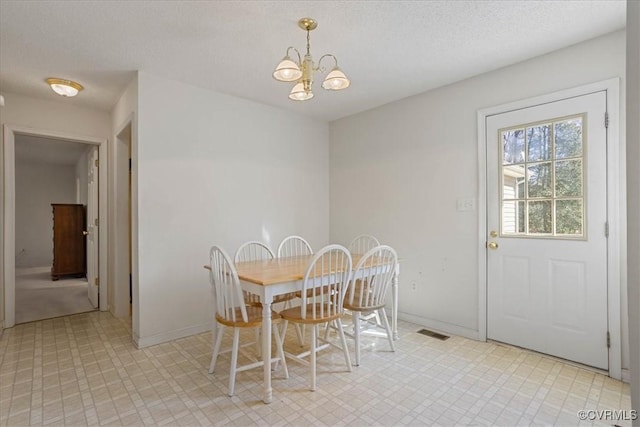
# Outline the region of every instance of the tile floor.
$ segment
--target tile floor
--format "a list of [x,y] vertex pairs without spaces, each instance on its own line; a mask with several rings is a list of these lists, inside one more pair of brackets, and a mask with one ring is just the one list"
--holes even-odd
[[[341,352],[335,348],[318,356],[318,391],[309,392],[307,367],[289,362],[289,380],[278,379],[278,372],[274,373],[274,402],[268,406],[261,402],[261,369],[238,373],[235,397],[226,396],[229,354],[219,359],[216,375],[207,374],[210,352],[210,334],[202,334],[139,350],[132,345],[130,325],[103,312],[92,312],[20,325],[5,331],[0,340],[0,425],[18,426],[35,425],[223,425],[240,426],[253,425],[298,426],[351,425],[360,426],[383,425],[477,425],[610,425],[631,426],[630,420],[579,422],[577,410],[630,409],[629,386],[597,373],[519,349],[457,337],[442,341],[415,333],[420,327],[401,321],[396,353],[389,352],[385,339],[368,338],[369,347],[363,352],[362,365],[347,374]],[[290,328],[285,346],[292,351],[297,346],[294,331]]]

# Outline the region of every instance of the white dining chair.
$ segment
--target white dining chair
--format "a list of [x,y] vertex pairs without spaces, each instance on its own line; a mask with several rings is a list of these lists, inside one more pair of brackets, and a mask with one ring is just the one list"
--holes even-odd
[[[278,247],[277,254],[278,258],[298,256],[309,255],[313,255],[313,251],[311,245],[302,237],[295,235],[291,235],[282,240]],[[296,324],[295,331],[300,345],[304,345],[305,335],[305,330],[304,325]],[[286,328],[283,328],[283,337],[286,337]],[[294,294],[297,298],[301,295],[298,293],[294,293]],[[290,303],[284,308],[288,308],[292,305]]]
[[[362,255],[366,253],[371,249],[380,245],[379,240],[375,237],[369,234],[361,234],[354,238],[350,243],[348,247],[351,254],[354,255]],[[371,320],[371,318],[375,318],[375,322],[379,323],[378,313],[376,311],[372,311],[368,313],[361,313],[361,317],[367,320]],[[345,313],[350,314],[350,312],[347,308]]]
[[312,255],[313,251],[310,244],[303,238],[299,236],[295,235],[291,235],[282,240],[278,247],[277,254],[278,258],[287,257],[306,255]]
[[[272,249],[266,244],[257,240],[244,242],[237,250],[234,256],[234,263],[243,262],[275,259],[275,255]],[[271,304],[276,304],[283,303],[285,309],[286,308],[290,307],[290,302],[299,296],[294,292],[276,296]],[[243,292],[246,305],[262,305],[258,296],[249,292]],[[259,345],[259,330],[256,333],[256,341]],[[286,328],[284,328],[282,336],[284,341],[286,332]],[[299,333],[299,338],[301,341],[301,336]]]
[[[233,397],[235,385],[236,373],[263,366],[263,361],[256,359],[242,349],[255,343],[248,343],[240,346],[240,329],[245,328],[261,329],[262,323],[262,307],[258,305],[249,305],[245,304],[237,272],[229,257],[223,249],[214,245],[210,250],[210,281],[215,309],[215,321],[212,329],[213,345],[211,362],[209,368],[209,373],[214,373],[218,356],[223,353],[231,352],[231,359],[228,394]],[[288,371],[282,345],[282,341],[276,324],[272,328],[276,345],[277,357],[271,360],[276,363],[281,361],[284,377],[288,379]],[[232,347],[223,351],[220,350],[225,328],[233,328],[234,334]],[[243,365],[238,365],[238,355],[239,351],[253,362]],[[272,312],[272,322],[281,319],[277,313]]]
[[376,326],[384,329],[392,351],[396,351],[391,331],[385,310],[387,296],[397,262],[397,255],[394,249],[389,246],[382,245],[369,250],[359,261],[354,270],[354,277],[360,278],[353,281],[347,292],[344,302],[344,308],[349,310],[352,314],[353,330],[355,345],[355,365],[360,366],[360,337],[362,329],[360,323],[362,313],[376,312]]
[[367,234],[361,234],[352,240],[348,246],[349,250],[352,254],[365,254],[371,249],[380,245],[379,240],[375,237],[371,235]]
[[[331,346],[336,346],[343,351],[348,372],[351,372],[352,368],[348,349],[343,329],[339,326],[338,322],[343,313],[343,300],[350,282],[352,263],[351,256],[347,249],[339,245],[329,245],[317,252],[313,257],[305,271],[301,293],[302,303],[300,307],[294,307],[281,311],[280,315],[284,320],[283,328],[286,328],[287,322],[312,326],[312,336],[309,350],[296,355],[285,353],[291,358],[310,367],[311,380],[310,387],[312,391],[316,389],[316,356],[318,352]],[[319,334],[319,326],[326,323],[331,324],[338,330],[341,343],[340,346],[327,340],[322,339]]]

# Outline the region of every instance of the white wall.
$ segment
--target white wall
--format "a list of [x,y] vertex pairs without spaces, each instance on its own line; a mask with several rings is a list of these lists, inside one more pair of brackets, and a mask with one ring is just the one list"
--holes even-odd
[[329,135],[328,124],[264,105],[165,79],[141,72],[138,79],[139,102],[137,162],[139,265],[139,288],[140,326],[138,345],[143,346],[210,329],[212,313],[208,276],[202,266],[208,263],[208,251],[213,244],[220,245],[231,255],[243,241],[259,238],[275,248],[282,238],[293,233],[305,236],[316,249],[328,243],[329,231]]
[[47,101],[16,94],[3,92],[5,99],[5,105],[1,110],[0,120],[2,124],[23,126],[52,131],[68,133],[76,135],[103,138],[108,139],[110,132],[110,114],[105,111],[89,108],[85,106],[78,105],[73,98],[60,98],[59,102]]
[[[75,170],[73,166],[30,161],[16,159],[16,168],[15,187],[16,191],[15,208],[15,233],[16,248],[15,261],[16,268],[21,268],[51,266],[53,257],[52,203],[75,203],[76,195]],[[20,143],[16,137],[16,144]]]
[[[476,113],[480,109],[573,87],[625,74],[625,32],[618,32],[387,105],[331,123],[330,175],[331,241],[344,242],[362,232],[370,233],[396,248],[401,259],[399,315],[431,327],[471,337],[478,337],[478,219],[476,211],[457,212],[456,205],[457,198],[476,198],[478,190],[477,124]],[[628,342],[623,338],[623,367],[628,367]],[[622,292],[626,295],[626,271],[622,271]],[[411,291],[411,283],[415,281],[418,289]],[[620,108],[624,112],[624,96]]]
[[[627,111],[629,119],[627,123],[627,167],[629,172],[627,177],[628,201],[628,293],[629,328],[632,407],[640,413],[640,262],[640,214],[640,170],[639,166],[640,162],[640,2],[627,0],[627,46],[626,69],[628,81],[627,90]],[[640,426],[640,419],[634,421],[634,426]]]

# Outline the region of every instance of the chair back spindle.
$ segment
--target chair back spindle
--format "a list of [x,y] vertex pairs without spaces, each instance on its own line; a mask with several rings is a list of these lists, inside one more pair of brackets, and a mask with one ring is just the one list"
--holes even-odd
[[278,247],[277,254],[278,258],[287,257],[301,256],[308,255],[312,255],[313,251],[310,245],[303,237],[292,235],[287,237],[282,241]]
[[380,245],[380,243],[377,238],[371,235],[366,234],[362,234],[353,239],[349,245],[349,251],[353,254],[365,254],[371,249]]

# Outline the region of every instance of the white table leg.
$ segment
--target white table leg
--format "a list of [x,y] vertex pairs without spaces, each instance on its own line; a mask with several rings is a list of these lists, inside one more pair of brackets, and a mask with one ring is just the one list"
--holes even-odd
[[263,309],[262,316],[263,314],[262,333],[262,353],[264,365],[264,377],[263,381],[264,385],[264,391],[263,402],[267,404],[272,402],[271,371],[271,345],[272,335],[271,306],[272,298],[266,297],[262,303]]
[[398,301],[398,286],[399,266],[398,262],[396,265],[394,274],[392,280],[392,303],[393,307],[392,314],[392,328],[393,340],[398,340],[399,336],[397,326]]

